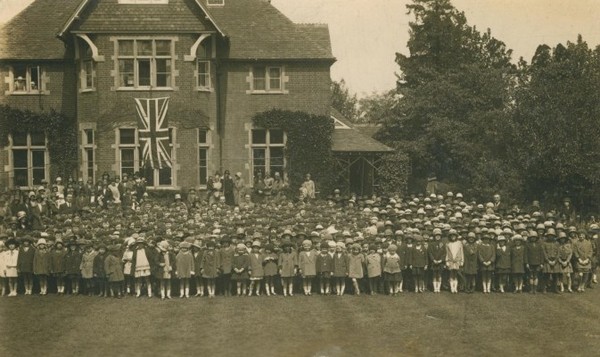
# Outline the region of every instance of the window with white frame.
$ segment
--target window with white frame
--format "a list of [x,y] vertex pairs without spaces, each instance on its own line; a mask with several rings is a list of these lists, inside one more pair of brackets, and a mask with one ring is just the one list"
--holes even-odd
[[198,157],[199,179],[199,185],[207,185],[208,179],[208,164],[209,156],[210,142],[209,131],[205,129],[198,129]]
[[95,163],[96,165],[95,156],[95,133],[93,129],[83,129],[82,132],[83,163],[83,175],[84,180],[92,179],[93,182],[95,182]]
[[22,65],[18,64],[11,67],[14,82],[12,83],[11,90],[12,94],[39,94],[44,88],[42,68],[37,65]]
[[84,54],[81,56],[80,67],[81,65],[80,80],[81,89],[85,91],[94,89],[95,69],[95,63],[92,57],[92,51],[86,43],[86,48]]
[[137,136],[137,130],[134,128],[120,128],[118,138],[119,162],[119,173],[122,178],[124,174],[128,174],[129,177],[133,177],[133,174],[139,170],[139,142]]
[[212,6],[224,6],[224,1],[226,0],[207,0],[207,5]]
[[119,79],[119,88],[143,89],[156,88],[168,88],[172,87],[173,53],[173,41],[170,39],[119,39],[117,42],[117,51]]
[[283,178],[285,166],[285,149],[286,135],[284,131],[280,129],[253,129],[251,133],[252,167],[252,171],[255,178],[260,171],[264,175],[269,174],[273,176],[278,171]]
[[46,135],[40,132],[32,132],[30,133],[16,133],[10,136],[10,140],[12,161],[13,185],[23,187],[33,187],[41,184],[44,179],[48,180],[49,152],[48,154]]
[[251,72],[251,92],[262,93],[274,92],[279,93],[283,92],[283,71],[282,67],[274,66],[253,66]]
[[212,57],[212,42],[210,37],[202,42],[197,51],[197,90],[211,90],[210,60]]

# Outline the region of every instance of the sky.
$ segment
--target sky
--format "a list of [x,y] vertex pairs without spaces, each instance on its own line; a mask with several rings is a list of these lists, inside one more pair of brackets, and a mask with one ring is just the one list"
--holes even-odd
[[[397,73],[399,69],[395,61],[396,52],[407,53],[408,24],[411,19],[406,13],[406,5],[411,0],[271,0],[272,4],[293,21],[301,23],[325,23],[329,25],[333,52],[338,61],[331,67],[332,80],[344,79],[350,91],[362,97],[377,92],[386,91],[395,87]],[[507,47],[513,50],[513,59],[516,63],[520,56],[529,61],[538,45],[547,44],[553,47],[557,44],[576,40],[579,33],[592,48],[600,44],[600,0],[451,0],[454,6],[465,13],[469,23],[482,31],[490,28],[494,37],[506,43]],[[0,23],[8,20],[33,0],[0,0]],[[56,0],[58,6],[61,0]]]

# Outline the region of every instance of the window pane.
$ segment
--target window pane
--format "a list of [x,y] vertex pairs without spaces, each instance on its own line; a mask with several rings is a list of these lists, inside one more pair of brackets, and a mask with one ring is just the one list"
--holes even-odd
[[[135,129],[121,129],[119,130],[120,134],[120,144],[136,144],[135,141]],[[133,157],[132,160],[133,162]]]
[[16,167],[13,171],[14,173],[14,177],[13,184],[16,186],[29,186],[28,181],[28,170],[26,169],[16,169]]
[[28,166],[28,150],[24,149],[16,149],[18,150],[13,150],[13,167],[16,169],[22,168],[26,169]]
[[140,56],[151,56],[152,54],[152,41],[150,40],[138,40],[137,43],[137,55]]
[[87,161],[86,165],[88,178],[90,178],[94,179],[94,154],[93,149],[86,149],[86,157]]
[[154,175],[154,170],[150,167],[142,166],[140,170],[142,174],[142,175],[146,180],[148,186],[155,186]]
[[41,181],[45,179],[45,168],[35,168],[37,169],[33,169],[33,185],[36,186],[41,185]]
[[134,60],[119,60],[120,86],[123,87],[132,87],[135,85],[134,78]]
[[273,68],[269,68],[269,86],[270,90],[281,89],[281,69],[277,67],[271,67]]
[[284,134],[283,130],[273,129],[271,130],[270,131],[270,143],[273,144],[283,144],[284,142]]
[[200,148],[202,149],[199,149],[199,181],[201,185],[203,185],[207,184],[207,179],[208,175],[207,164],[208,158],[207,153],[208,155],[208,149],[204,148]]
[[45,150],[32,150],[32,166],[35,168],[44,168],[45,166]]
[[212,56],[212,42],[210,38],[206,38],[208,39],[203,40],[197,51],[197,54],[198,58],[211,58]]
[[145,59],[143,60],[138,60],[138,72],[139,78],[138,85],[141,86],[150,86],[151,84],[150,78],[151,74],[150,65],[151,61],[149,59]]
[[130,149],[121,149],[121,176],[126,173],[130,175],[133,175],[135,167],[134,162],[134,150],[136,150],[132,148]]
[[84,63],[85,83],[85,88],[92,88],[93,86],[93,62],[91,61],[85,61]]
[[283,174],[284,162],[284,148],[282,147],[280,148],[271,148],[270,151],[270,172],[272,176],[276,173],[274,172],[280,172],[278,173]]
[[171,85],[171,60],[165,59],[156,59],[157,75],[157,87],[167,87]]
[[13,142],[13,146],[27,146],[27,134],[25,133],[16,133],[12,135]]
[[206,144],[207,142],[207,131],[205,130],[199,130],[198,133],[198,143],[202,144]]
[[210,87],[210,66],[208,61],[198,61],[198,87],[201,87],[206,88]]
[[256,129],[258,130],[252,130],[252,144],[266,144],[266,130]]
[[38,133],[34,132],[30,134],[31,138],[31,145],[34,146],[45,146],[45,134],[43,133]]
[[171,176],[172,170],[168,167],[164,167],[166,168],[158,169],[159,177],[159,185],[164,186],[168,186],[172,185],[172,174]]
[[157,40],[155,41],[156,45],[156,55],[159,56],[170,56],[171,54],[171,41],[169,40]]
[[265,71],[265,67],[254,67],[253,70],[253,74],[254,82],[253,89],[256,90],[265,90],[266,88]]
[[133,46],[133,40],[120,40],[118,41],[119,51],[119,56],[132,56],[134,55]]
[[26,80],[27,76],[26,71],[27,71],[27,67],[22,65],[16,65],[13,67],[13,71],[14,81],[15,79],[13,90],[19,92],[17,91],[22,91],[22,92],[26,91]]
[[89,145],[95,144],[94,143],[94,131],[91,129],[85,129],[86,144]]
[[30,67],[30,90],[33,91],[37,91],[40,81],[40,69],[37,65],[36,67]]
[[255,178],[256,176],[259,172],[263,174],[265,173],[266,157],[266,149],[255,149],[257,148],[253,149],[253,170]]

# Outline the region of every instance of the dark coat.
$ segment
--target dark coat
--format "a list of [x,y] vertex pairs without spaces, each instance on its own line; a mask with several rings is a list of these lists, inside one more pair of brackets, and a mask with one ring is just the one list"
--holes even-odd
[[120,282],[124,280],[123,268],[122,265],[121,260],[113,255],[109,254],[104,261],[104,265],[103,269],[109,282]]
[[35,250],[31,245],[27,251],[24,250],[23,247],[19,248],[19,252],[17,264],[17,268],[20,273],[33,273],[33,267],[35,252]]
[[102,254],[98,253],[94,258],[93,265],[93,273],[94,277],[99,278],[106,278],[106,274],[104,269],[105,261],[107,254]]
[[325,255],[319,254],[317,255],[316,266],[317,272],[318,274],[327,273],[331,273],[333,270],[333,258],[328,253]]
[[69,250],[65,255],[64,260],[65,273],[68,275],[80,275],[81,271],[80,272],[80,267],[82,259],[82,255],[79,251],[75,250],[73,251]]

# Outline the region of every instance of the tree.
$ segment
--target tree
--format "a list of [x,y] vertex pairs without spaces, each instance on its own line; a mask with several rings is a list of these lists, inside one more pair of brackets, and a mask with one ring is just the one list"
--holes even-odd
[[410,157],[414,179],[421,180],[433,173],[440,179],[453,183],[464,192],[470,191],[476,196],[489,196],[495,191],[520,186],[510,181],[519,180],[507,162],[509,154],[505,139],[510,133],[506,124],[510,116],[511,89],[514,84],[515,66],[511,64],[511,53],[502,42],[494,38],[489,30],[483,33],[468,25],[465,15],[453,7],[449,0],[414,0],[406,7],[415,20],[410,23],[409,55],[397,54],[396,59],[401,71],[397,83],[397,95],[399,99],[392,116],[384,124],[377,137],[392,146],[402,148],[407,151]]
[[358,100],[356,94],[350,94],[350,92],[346,85],[344,78],[339,81],[332,81],[331,87],[332,103],[332,107],[336,109],[346,118],[354,122],[358,119]]
[[570,196],[580,206],[596,205],[600,196],[600,190],[596,188],[599,181],[600,163],[600,102],[597,97],[600,92],[600,46],[592,51],[579,35],[577,42],[567,42],[566,46],[559,43],[554,49],[544,44],[538,47],[531,64],[521,63],[519,85],[516,91],[516,103],[513,123],[513,155],[521,171],[526,173],[525,182],[525,189],[530,196],[553,201],[561,200],[565,196]]
[[355,122],[360,123],[379,124],[384,122],[389,118],[395,115],[395,111],[398,101],[395,89],[381,93],[373,93],[372,95],[359,99],[358,103],[359,109],[359,115]]

